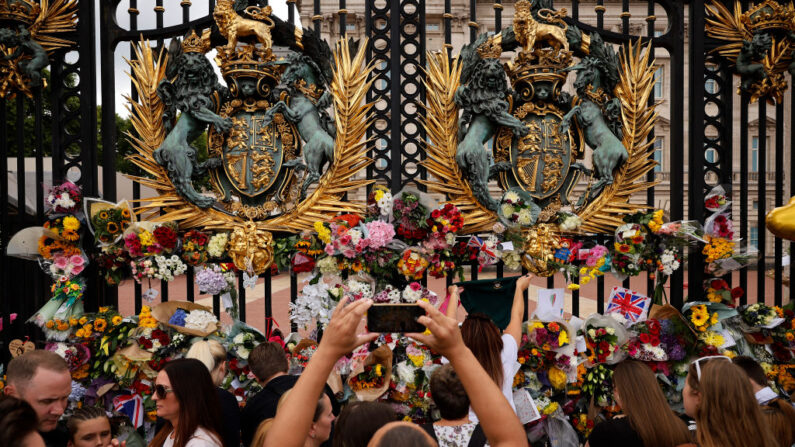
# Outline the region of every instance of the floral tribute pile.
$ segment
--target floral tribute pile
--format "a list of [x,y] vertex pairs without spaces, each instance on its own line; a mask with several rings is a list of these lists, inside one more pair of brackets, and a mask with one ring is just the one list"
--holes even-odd
[[[174,225],[139,222],[126,202],[89,208],[76,185],[63,184],[46,196],[50,214],[37,245],[40,265],[52,278],[52,299],[29,320],[44,329],[48,348],[68,360],[73,379],[72,405],[103,405],[110,410],[114,396],[141,394],[147,417],[143,428],[150,431],[155,417],[152,392],[153,378],[168,360],[184,356],[196,334],[221,341],[230,353],[229,373],[223,385],[237,396],[241,405],[259,388],[246,363],[255,345],[269,339],[281,342],[290,357],[291,373],[301,372],[315,351],[317,331],[325,326],[341,299],[370,299],[384,303],[411,303],[424,300],[439,308],[444,300],[422,285],[425,277],[463,276],[466,266],[481,269],[501,262],[508,271],[519,271],[523,255],[519,233],[530,211],[520,197],[506,196],[502,200],[504,218],[488,234],[462,235],[462,213],[451,203],[437,203],[418,191],[406,190],[393,194],[382,186],[372,188],[364,215],[340,215],[328,221],[315,222],[313,231],[274,239],[275,270],[307,275],[296,301],[290,304],[291,319],[310,339],[291,334],[283,339],[261,333],[235,318],[235,291],[257,281],[252,274],[236,271],[227,254],[228,232],[182,231]],[[703,224],[693,221],[665,222],[661,210],[627,216],[610,244],[603,245],[576,234],[581,221],[576,216],[563,214],[558,225],[565,234],[555,252],[555,268],[564,274],[572,291],[603,275],[612,274],[621,278],[645,273],[656,282],[651,313],[633,324],[615,313],[549,321],[534,318],[524,324],[518,359],[521,368],[513,379],[515,400],[523,415],[537,412],[539,419],[527,418],[533,443],[541,445],[552,437],[569,436],[584,441],[594,425],[592,404],[605,416],[620,411],[613,400],[611,375],[614,365],[627,357],[646,362],[655,371],[673,409],[681,410],[681,393],[689,361],[705,355],[751,355],[760,361],[777,391],[795,393],[795,314],[791,304],[784,308],[757,304],[737,306],[743,290],[731,287],[721,275],[753,262],[754,251],[735,238],[725,193],[717,188],[708,195],[704,206],[713,213]],[[339,360],[334,370],[334,390],[341,403],[359,399],[386,401],[408,420],[426,422],[437,416],[429,394],[429,376],[441,362],[439,355],[399,334],[382,334],[376,341]],[[84,312],[85,270],[93,262],[109,286],[131,279],[151,289],[151,281],[171,281],[191,269],[201,293],[223,296],[233,324],[220,326],[217,316],[199,307],[150,308],[147,302],[137,315],[125,316],[106,306],[95,312]],[[701,290],[691,287],[689,300],[680,311],[664,304],[667,278],[683,266],[683,254],[691,245],[702,251],[709,276]]]

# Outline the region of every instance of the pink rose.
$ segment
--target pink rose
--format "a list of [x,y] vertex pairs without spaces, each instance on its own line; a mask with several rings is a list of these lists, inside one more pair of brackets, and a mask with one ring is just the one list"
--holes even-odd
[[410,289],[413,291],[418,291],[422,289],[422,285],[418,282],[413,282],[409,284]]
[[324,251],[330,256],[333,256],[335,252],[334,246],[331,244],[327,244],[325,247]]
[[70,263],[74,266],[83,266],[84,264],[84,260],[82,256],[78,255],[73,255],[69,260]]
[[72,267],[72,274],[74,275],[78,275],[84,270],[84,266],[82,265],[76,265]]

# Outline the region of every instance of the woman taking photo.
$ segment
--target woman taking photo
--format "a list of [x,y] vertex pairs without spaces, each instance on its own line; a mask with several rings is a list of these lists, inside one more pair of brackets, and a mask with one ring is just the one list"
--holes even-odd
[[623,416],[614,418],[596,425],[591,434],[586,445],[590,447],[617,446],[665,447],[671,447],[690,442],[690,433],[685,423],[674,414],[661,390],[651,369],[643,363],[633,360],[626,360],[617,365],[613,376],[614,398],[623,411]]
[[156,403],[157,415],[167,421],[150,443],[148,447],[225,447],[219,435],[221,415],[218,399],[209,371],[201,362],[195,359],[178,359],[168,363],[157,375],[153,397]]
[[[502,335],[498,327],[489,316],[481,313],[468,314],[461,326],[461,332],[464,343],[471,351],[494,382],[499,386],[515,413],[512,388],[513,378],[521,366],[517,360],[522,330],[521,326],[524,309],[525,292],[529,286],[531,275],[527,274],[517,279],[510,315],[510,320]],[[447,317],[455,319],[461,289],[457,286],[449,286],[448,291],[450,298],[446,312]],[[471,407],[468,415],[470,422],[477,423],[478,419]]]
[[240,415],[238,402],[234,395],[220,386],[227,373],[227,351],[217,340],[201,340],[194,343],[189,350],[186,357],[196,359],[202,362],[210,372],[219,400],[223,420],[221,425],[222,429],[221,435],[226,445],[237,447],[240,443]]
[[682,394],[685,412],[697,422],[696,441],[699,447],[766,447],[778,445],[764,420],[748,379],[744,371],[724,355],[699,358],[690,365]]

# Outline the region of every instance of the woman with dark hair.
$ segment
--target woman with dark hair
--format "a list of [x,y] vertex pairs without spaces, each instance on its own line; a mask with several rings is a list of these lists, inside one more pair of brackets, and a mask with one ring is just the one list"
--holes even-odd
[[670,447],[690,442],[691,438],[686,425],[671,410],[657,382],[654,374],[648,366],[635,360],[626,360],[617,365],[613,376],[614,398],[623,411],[623,417],[617,417],[599,424],[593,430],[586,445],[591,447],[618,446]]
[[0,446],[41,447],[45,446],[44,441],[37,430],[38,426],[38,419],[36,413],[30,405],[23,400],[8,396],[0,398]]
[[685,412],[695,419],[697,427],[696,440],[699,447],[768,447],[778,445],[764,420],[745,372],[726,356],[711,356],[697,359],[690,366],[682,394]]
[[86,406],[79,409],[70,417],[66,425],[69,433],[69,438],[68,447],[105,447],[110,445],[112,433],[110,421],[105,412],[102,408]]
[[[518,362],[518,347],[521,341],[522,330],[521,325],[524,311],[525,293],[530,283],[531,275],[527,274],[518,278],[516,284],[509,322],[501,336],[498,326],[487,315],[480,313],[470,313],[460,327],[464,343],[472,352],[480,364],[501,390],[513,410],[516,411],[513,399],[512,382],[521,365]],[[449,318],[455,318],[461,289],[457,286],[449,286],[448,291],[450,298],[446,313]],[[476,423],[478,418],[470,407],[469,420]]]
[[332,447],[365,447],[378,429],[387,424],[397,420],[397,414],[391,406],[382,402],[371,402],[357,401],[345,406],[337,419],[335,426],[335,434],[333,440]]
[[186,355],[186,358],[193,358],[202,362],[209,370],[221,405],[222,425],[222,430],[221,434],[224,442],[227,446],[236,447],[240,444],[240,411],[236,397],[231,393],[220,386],[227,373],[227,352],[223,345],[215,340],[200,340],[192,344]]
[[224,445],[219,435],[221,414],[218,398],[209,371],[201,361],[194,359],[178,359],[170,362],[158,373],[155,383],[154,399],[157,407],[157,415],[167,421],[150,443],[148,447],[223,447]]

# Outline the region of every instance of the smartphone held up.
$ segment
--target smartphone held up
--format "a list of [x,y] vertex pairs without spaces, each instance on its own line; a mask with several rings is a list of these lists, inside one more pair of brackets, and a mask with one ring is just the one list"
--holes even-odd
[[418,304],[410,304],[406,303],[396,304],[381,304],[379,303],[372,306],[367,313],[367,327],[370,332],[389,333],[412,333],[410,332],[423,333],[427,328],[417,321],[419,317],[425,315],[425,310],[421,308]]

